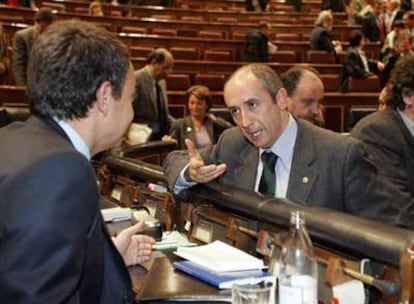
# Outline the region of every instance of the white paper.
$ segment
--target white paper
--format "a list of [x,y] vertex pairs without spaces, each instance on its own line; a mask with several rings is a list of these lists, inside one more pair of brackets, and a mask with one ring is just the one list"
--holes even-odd
[[365,296],[364,287],[362,282],[357,280],[352,280],[347,282],[337,285],[333,287],[333,296],[338,299],[340,304],[365,304]]
[[214,271],[234,271],[254,269],[261,269],[264,267],[263,260],[259,259],[221,241],[215,241],[209,244],[190,248],[177,248],[176,255],[199,264]]
[[114,222],[126,220],[130,220],[132,216],[132,213],[130,208],[126,208],[116,207],[115,208],[111,208],[103,209],[101,211],[103,218],[105,222]]

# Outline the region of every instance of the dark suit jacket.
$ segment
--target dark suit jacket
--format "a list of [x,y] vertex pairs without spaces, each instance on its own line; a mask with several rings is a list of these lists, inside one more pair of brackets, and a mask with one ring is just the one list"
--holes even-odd
[[363,78],[367,77],[373,73],[378,73],[377,64],[377,60],[372,60],[367,58],[369,73],[364,69],[364,65],[360,55],[357,48],[349,47],[347,51],[343,61],[342,82],[342,90],[347,92],[348,82],[348,78],[349,76],[357,78]]
[[[310,206],[321,206],[347,212],[356,215],[381,221],[388,224],[414,226],[414,221],[407,216],[401,215],[400,209],[409,204],[414,207],[412,199],[390,189],[390,185],[378,178],[376,166],[368,159],[361,143],[354,139],[314,126],[306,121],[298,120],[298,131],[293,155],[292,164],[286,197],[295,202]],[[215,164],[224,163],[228,166],[226,172],[218,179],[219,183],[230,185],[249,190],[254,190],[259,154],[258,148],[249,143],[238,128],[232,128],[224,131],[216,146],[201,150],[201,154],[206,164]],[[169,154],[164,163],[164,171],[170,185],[173,186],[182,169],[188,164],[189,159],[186,151],[177,151]]]
[[[170,136],[177,140],[179,149],[187,149],[184,142],[186,138],[190,139],[197,145],[196,137],[193,125],[190,116],[187,116],[181,119],[177,119],[172,125],[170,132]],[[206,117],[204,124],[205,127],[212,143],[215,144],[220,135],[224,130],[233,126],[232,124],[221,118],[217,116],[217,121],[213,121]]]
[[131,282],[123,260],[114,246],[105,228],[100,211],[99,200],[94,171],[89,161],[75,149],[63,131],[53,120],[31,117],[26,123],[16,122],[5,127],[0,130],[0,267],[0,303],[132,303],[133,299]]
[[332,39],[329,32],[328,33],[327,29],[321,26],[316,26],[312,31],[310,37],[310,49],[313,50],[318,50],[330,52],[335,53],[334,46],[332,42]]
[[27,77],[26,73],[30,52],[34,41],[39,34],[38,30],[34,25],[25,29],[20,30],[15,33],[13,42],[12,63],[12,67],[15,84],[21,86],[26,86],[27,82]]
[[377,19],[375,15],[372,11],[368,11],[364,16],[356,15],[355,18],[359,24],[361,24],[362,28],[363,29],[361,29],[364,35],[369,41],[374,42],[379,41],[380,39],[380,30],[378,26]]
[[352,130],[351,135],[361,140],[370,156],[378,166],[380,174],[393,182],[401,191],[409,194],[414,198],[414,139],[404,123],[400,115],[394,110],[378,111],[360,120]]
[[[167,133],[170,128],[171,118],[168,111],[168,106],[166,90],[166,80],[161,80],[158,82],[160,86],[162,94],[161,95],[163,99],[167,113],[168,119],[167,121],[159,121],[156,92],[154,90],[154,81],[152,76],[146,67],[145,67],[135,72],[136,86],[136,97],[134,103],[134,122],[149,125],[154,130],[161,126],[166,129],[166,133],[161,135],[169,134]],[[152,134],[150,139],[156,140],[161,138],[154,138]]]

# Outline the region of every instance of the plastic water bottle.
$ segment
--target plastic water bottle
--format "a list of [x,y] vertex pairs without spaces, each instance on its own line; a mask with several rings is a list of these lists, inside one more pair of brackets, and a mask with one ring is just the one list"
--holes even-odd
[[289,236],[283,246],[281,251],[279,263],[279,304],[317,304],[317,281],[318,269],[316,260],[314,254],[312,243],[305,226],[304,212],[294,211],[291,215]]

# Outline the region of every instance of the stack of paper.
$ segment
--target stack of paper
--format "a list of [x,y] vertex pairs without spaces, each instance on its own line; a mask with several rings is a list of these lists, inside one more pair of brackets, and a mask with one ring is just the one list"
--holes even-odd
[[173,264],[176,269],[186,273],[218,288],[231,288],[234,283],[243,284],[261,281],[262,280],[269,282],[275,283],[275,277],[265,271],[261,270],[264,266],[262,260],[252,256],[238,249],[220,241],[216,241],[207,245],[189,248],[177,248],[175,254],[188,260],[175,262]]
[[263,260],[259,259],[221,241],[215,241],[210,244],[188,248],[177,248],[175,254],[185,259],[189,260],[209,269],[215,271],[219,270],[222,271],[236,271],[256,269],[260,269],[264,268]]

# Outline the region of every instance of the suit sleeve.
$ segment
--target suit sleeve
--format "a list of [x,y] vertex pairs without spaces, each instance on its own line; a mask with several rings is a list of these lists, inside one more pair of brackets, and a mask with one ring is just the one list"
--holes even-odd
[[0,255],[0,285],[2,289],[0,296],[0,303],[70,303],[78,301],[78,286],[82,272],[88,244],[88,234],[97,222],[98,212],[98,196],[93,172],[88,161],[81,154],[71,152],[52,156],[40,161],[11,178],[3,191],[4,195],[3,199],[11,206],[0,217],[3,228]]
[[371,219],[395,226],[401,226],[410,228],[414,228],[414,199],[405,193],[401,192],[395,187],[378,174],[377,168],[372,161],[368,159],[367,155],[360,142],[350,145],[345,161],[345,177],[344,175],[345,191],[344,195],[346,204],[345,210],[355,215]]
[[27,64],[28,58],[28,51],[24,40],[22,36],[18,33],[16,33],[13,43],[13,49],[12,56],[13,58],[12,63],[12,67],[14,80],[16,85],[22,86],[26,86],[27,82],[26,75]]

